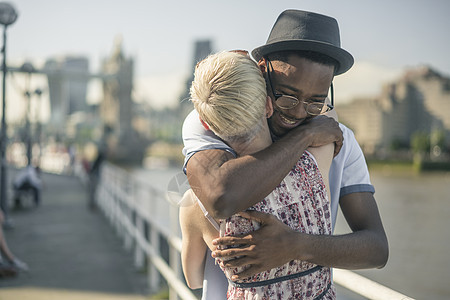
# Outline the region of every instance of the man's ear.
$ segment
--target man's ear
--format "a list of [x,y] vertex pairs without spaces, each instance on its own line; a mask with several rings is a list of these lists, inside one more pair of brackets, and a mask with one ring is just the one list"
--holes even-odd
[[199,119],[201,123],[206,130],[210,130],[209,125],[199,117]]
[[[337,109],[333,109],[325,113],[325,115],[334,119],[337,121],[338,121],[338,116],[336,110]],[[331,104],[331,102],[329,98],[327,97],[326,96],[325,103],[326,104]],[[325,111],[325,106],[326,106],[325,104],[324,109]]]
[[270,118],[272,116],[273,112],[273,107],[272,100],[268,95],[266,98],[266,118]]

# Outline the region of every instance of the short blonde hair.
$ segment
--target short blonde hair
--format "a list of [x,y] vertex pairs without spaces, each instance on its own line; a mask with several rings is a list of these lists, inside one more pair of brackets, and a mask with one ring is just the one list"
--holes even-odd
[[190,91],[192,101],[201,118],[217,136],[228,142],[249,142],[256,134],[261,127],[264,118],[267,92],[264,79],[260,70],[254,61],[248,56],[232,52],[220,52],[209,56],[198,64],[195,70],[194,78]]

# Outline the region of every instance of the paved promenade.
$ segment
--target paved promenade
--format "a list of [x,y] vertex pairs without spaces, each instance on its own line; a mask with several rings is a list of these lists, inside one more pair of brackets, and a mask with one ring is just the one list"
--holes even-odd
[[[71,176],[43,174],[44,187],[41,206],[35,208],[32,203],[24,203],[24,209],[9,211],[15,228],[4,230],[11,251],[30,266],[30,273],[20,273],[17,277],[0,279],[0,300],[47,299],[149,299],[145,273],[136,271],[133,265],[132,255],[125,250],[122,243],[101,213],[88,209],[85,188],[77,178]],[[16,172],[11,169],[8,173],[10,181]]]

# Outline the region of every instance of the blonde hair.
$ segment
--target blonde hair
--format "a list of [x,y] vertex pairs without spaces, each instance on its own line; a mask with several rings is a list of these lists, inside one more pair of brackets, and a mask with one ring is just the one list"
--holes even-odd
[[256,63],[247,56],[232,52],[220,52],[209,56],[198,64],[195,70],[194,77],[190,91],[192,101],[201,118],[217,136],[228,142],[241,143],[250,141],[262,127],[262,122],[264,118],[267,92],[262,74]]

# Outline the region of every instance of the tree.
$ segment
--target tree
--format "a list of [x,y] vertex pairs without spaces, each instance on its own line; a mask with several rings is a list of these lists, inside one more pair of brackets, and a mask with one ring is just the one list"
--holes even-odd
[[412,135],[411,140],[411,150],[412,150],[414,154],[418,154],[423,155],[429,152],[430,146],[430,135],[426,133],[422,132],[416,132]]

